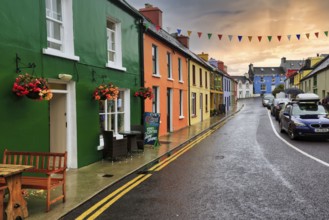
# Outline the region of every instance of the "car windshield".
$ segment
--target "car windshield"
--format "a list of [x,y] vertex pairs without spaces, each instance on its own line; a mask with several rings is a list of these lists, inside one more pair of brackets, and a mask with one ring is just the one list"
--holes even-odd
[[324,115],[328,114],[325,109],[322,105],[313,104],[305,103],[301,103],[299,104],[295,104],[293,108],[292,115]]

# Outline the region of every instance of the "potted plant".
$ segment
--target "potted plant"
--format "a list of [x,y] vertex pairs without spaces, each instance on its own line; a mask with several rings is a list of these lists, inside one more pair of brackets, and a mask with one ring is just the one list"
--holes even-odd
[[94,92],[93,93],[93,99],[96,100],[116,100],[118,97],[119,91],[118,87],[114,86],[111,82],[107,84],[101,84],[95,88]]
[[134,93],[135,98],[136,97],[140,97],[144,99],[149,98],[147,99],[152,99],[153,97],[153,93],[152,88],[148,87],[144,88],[146,87],[140,87],[140,89]]
[[31,99],[36,100],[49,100],[51,99],[53,95],[49,88],[48,83],[44,78],[40,77],[36,77],[26,73],[27,74],[22,74],[17,77],[13,85],[12,91],[18,96],[23,97],[21,96],[25,96]]

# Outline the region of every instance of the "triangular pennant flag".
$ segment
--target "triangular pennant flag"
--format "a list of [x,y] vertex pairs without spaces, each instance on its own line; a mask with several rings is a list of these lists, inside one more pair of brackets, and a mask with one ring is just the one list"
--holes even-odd
[[232,41],[233,35],[228,35],[229,40]]
[[268,41],[271,42],[272,36],[266,36],[268,37]]
[[208,33],[208,39],[210,39],[212,35],[212,33]]
[[252,36],[248,36],[249,42],[253,41],[252,40]]
[[180,35],[181,35],[181,29],[177,29],[177,34]]
[[290,41],[291,37],[291,35],[287,35],[288,40]]
[[200,38],[202,34],[202,32],[197,32],[197,33],[199,37]]
[[262,37],[263,36],[258,36],[259,43],[260,41],[261,43]]
[[317,38],[318,38],[319,34],[319,32],[316,32],[314,33]]
[[325,31],[324,33],[328,38],[328,31]]
[[161,28],[159,25],[156,25],[156,29],[158,32]]
[[278,41],[281,41],[281,37],[282,37],[280,34],[278,37],[277,35]]
[[240,43],[241,41],[243,36],[240,36],[239,34],[238,39]]
[[308,39],[309,39],[310,34],[308,33],[306,33],[307,40]]
[[192,32],[193,31],[188,30],[187,33],[189,37],[190,37],[190,36]]
[[218,34],[219,41],[220,40],[221,40],[223,35],[222,34]]
[[297,39],[300,40],[300,34],[296,34]]
[[149,24],[148,23],[144,23],[144,25],[147,31],[148,27],[149,29]]

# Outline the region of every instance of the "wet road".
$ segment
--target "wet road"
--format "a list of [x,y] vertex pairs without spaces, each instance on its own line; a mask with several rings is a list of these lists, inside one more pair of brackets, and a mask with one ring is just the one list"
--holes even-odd
[[[245,107],[223,126],[159,171],[152,171],[144,176],[145,180],[136,183],[128,193],[99,212],[96,219],[217,219],[329,219],[329,166],[329,141],[289,141],[287,134],[280,134],[277,123],[261,105],[260,99],[244,100]],[[72,219],[74,215],[79,216],[83,211],[78,210],[64,219]],[[108,194],[120,185],[115,185],[104,194]],[[80,209],[88,209],[87,204]],[[275,128],[278,133],[274,133]],[[133,177],[125,181],[130,181]]]

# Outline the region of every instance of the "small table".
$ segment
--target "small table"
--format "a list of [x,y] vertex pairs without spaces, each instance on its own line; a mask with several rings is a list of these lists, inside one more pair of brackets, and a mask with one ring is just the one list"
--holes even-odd
[[121,134],[125,136],[127,136],[128,146],[128,152],[130,153],[134,151],[138,151],[137,141],[136,139],[136,135],[138,135],[142,133],[139,131],[123,131],[118,133]]
[[[28,169],[30,169],[34,166],[26,165],[20,165],[4,164],[0,164],[0,177],[4,177],[8,188],[9,194],[9,198],[8,203],[6,209],[7,218],[8,220],[15,219],[19,217],[23,218],[27,218],[28,217],[28,213],[27,204],[22,194],[21,187],[21,180],[22,172]],[[0,213],[1,215],[4,213]]]

